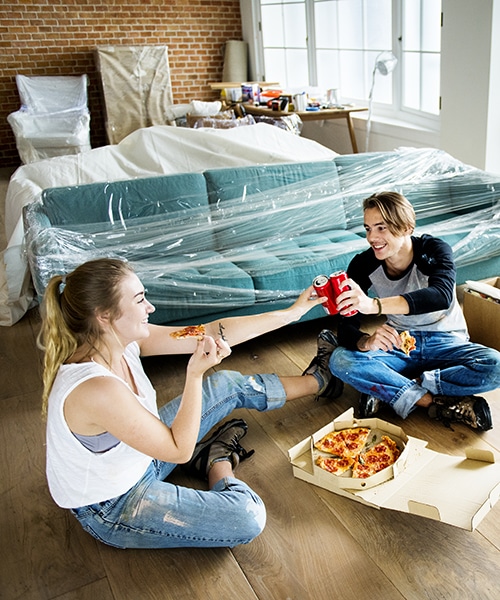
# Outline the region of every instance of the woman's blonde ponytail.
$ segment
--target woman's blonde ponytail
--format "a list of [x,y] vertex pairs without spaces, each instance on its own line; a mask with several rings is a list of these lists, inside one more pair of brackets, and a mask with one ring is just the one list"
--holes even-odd
[[61,309],[61,295],[64,291],[64,278],[60,275],[52,277],[45,291],[42,307],[43,315],[42,327],[38,339],[38,345],[44,352],[44,361],[42,411],[46,415],[48,397],[59,368],[77,349],[78,343],[74,335],[68,328]]

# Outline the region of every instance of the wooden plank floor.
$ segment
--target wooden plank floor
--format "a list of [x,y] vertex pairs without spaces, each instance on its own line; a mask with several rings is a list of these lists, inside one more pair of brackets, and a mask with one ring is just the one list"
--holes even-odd
[[[388,510],[376,510],[293,478],[286,450],[355,403],[358,396],[349,387],[340,400],[330,404],[303,397],[273,412],[237,411],[250,425],[243,445],[256,449],[255,455],[241,465],[237,473],[261,495],[267,507],[268,519],[264,533],[250,544],[232,549],[118,550],[100,544],[83,531],[70,514],[53,504],[45,483],[44,426],[40,416],[40,354],[34,342],[39,325],[38,311],[34,308],[16,326],[0,328],[0,489],[0,599],[67,600],[209,599],[220,600],[302,600],[326,598],[349,600],[500,599],[500,502],[495,506],[473,533],[441,523]],[[244,372],[276,372],[280,374],[299,374],[315,352],[317,332],[329,323],[327,319],[288,327],[235,348],[223,367]],[[464,448],[479,441],[500,451],[500,393],[489,393],[496,429],[479,435],[461,425],[454,426],[453,431],[417,412],[404,422],[387,412],[384,417],[405,428],[406,433],[427,439],[431,449],[456,454],[463,453]],[[159,392],[160,403],[168,400],[182,389],[186,357],[147,358],[145,366]],[[200,485],[179,473],[173,478],[180,483]]]

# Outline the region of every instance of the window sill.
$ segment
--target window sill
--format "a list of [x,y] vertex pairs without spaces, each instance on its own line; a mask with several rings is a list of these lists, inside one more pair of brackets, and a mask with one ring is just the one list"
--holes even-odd
[[[418,125],[409,121],[372,114],[371,120],[372,124],[377,123],[385,124],[386,125],[430,133],[438,133],[438,129],[436,128],[429,127]],[[351,113],[352,118],[368,121],[368,112]]]
[[[372,115],[371,120],[371,134],[388,136],[396,138],[410,139],[417,143],[432,146],[437,146],[441,132],[432,128],[420,126],[410,122],[382,116]],[[366,132],[366,125],[368,113],[352,113],[352,121],[356,121],[355,127]]]

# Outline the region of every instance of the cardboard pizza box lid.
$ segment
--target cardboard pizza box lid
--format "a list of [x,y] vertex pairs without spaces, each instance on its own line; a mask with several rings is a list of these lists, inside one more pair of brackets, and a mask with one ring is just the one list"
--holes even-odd
[[[429,450],[426,441],[406,436],[405,459],[390,479],[375,486],[362,489],[350,489],[338,486],[335,480],[339,478],[323,470],[314,468],[311,449],[311,435],[289,450],[289,456],[295,477],[372,507],[389,509],[421,516],[450,524],[470,531],[474,530],[500,497],[500,465],[492,451],[475,448],[467,449],[465,456],[452,456]],[[335,420],[337,425],[348,423],[344,426],[363,426],[372,419],[357,420],[353,418],[353,409],[349,409]],[[381,425],[380,420],[376,419],[378,427],[387,428],[395,427],[389,423]]]

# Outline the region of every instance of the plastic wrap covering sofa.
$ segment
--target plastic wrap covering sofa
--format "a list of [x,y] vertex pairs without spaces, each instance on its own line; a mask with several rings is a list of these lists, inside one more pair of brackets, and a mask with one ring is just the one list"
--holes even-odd
[[[99,256],[119,256],[131,262],[148,291],[148,297],[157,309],[150,319],[158,323],[194,323],[222,316],[253,313],[288,306],[301,290],[310,285],[314,276],[345,268],[353,255],[367,247],[362,220],[361,201],[373,192],[388,189],[402,192],[413,202],[418,218],[417,233],[429,232],[445,239],[453,246],[458,269],[458,283],[500,273],[500,177],[466,166],[441,151],[404,149],[392,152],[346,155],[323,161],[228,168],[134,180],[46,189],[40,199],[25,208],[26,250],[37,293],[41,297],[51,275],[70,271],[80,263]],[[321,306],[307,314],[308,319],[325,316]]]
[[10,179],[5,199],[5,233],[7,245],[0,253],[0,325],[7,326],[17,322],[33,304],[34,294],[24,243],[23,207],[37,200],[45,189],[103,182],[119,181],[184,173],[201,173],[208,169],[265,164],[275,164],[329,160],[335,157],[336,153],[314,141],[262,123],[251,126],[224,129],[154,126],[138,129],[117,144],[96,148],[80,154],[56,157],[21,166],[14,173]]
[[75,76],[29,76],[17,75],[16,82],[21,102],[21,108],[6,117],[16,137],[16,145],[22,162],[26,164],[51,157],[78,153],[90,150],[90,115],[87,105],[87,95],[88,79],[87,75]]

